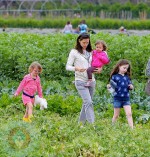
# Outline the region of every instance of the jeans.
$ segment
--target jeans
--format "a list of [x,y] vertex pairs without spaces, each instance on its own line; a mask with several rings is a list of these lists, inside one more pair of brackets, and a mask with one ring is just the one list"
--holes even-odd
[[76,82],[75,80],[75,85],[78,92],[81,97],[83,102],[81,111],[80,113],[79,122],[82,122],[83,124],[87,121],[86,120],[90,123],[94,123],[95,115],[94,116],[94,111],[92,101],[93,96],[96,83],[95,81],[92,82],[90,87],[85,87],[86,82],[85,82],[78,80]]
[[130,105],[130,101],[128,100],[118,100],[114,99],[113,105],[114,103],[114,108],[123,108],[123,106]]

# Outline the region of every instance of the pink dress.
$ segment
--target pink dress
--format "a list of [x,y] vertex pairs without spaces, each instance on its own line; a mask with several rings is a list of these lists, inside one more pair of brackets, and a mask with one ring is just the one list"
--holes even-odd
[[105,51],[97,52],[95,49],[92,54],[92,59],[91,66],[94,67],[98,68],[103,66],[104,65],[109,63],[110,61],[108,57],[106,52]]
[[33,105],[34,101],[34,96],[37,91],[40,98],[41,96],[42,98],[42,89],[40,81],[40,77],[38,75],[36,79],[33,79],[30,74],[27,74],[27,76],[26,74],[20,84],[15,93],[17,95],[19,95],[21,91],[23,91],[22,98],[24,105],[28,104],[26,103],[32,103]]

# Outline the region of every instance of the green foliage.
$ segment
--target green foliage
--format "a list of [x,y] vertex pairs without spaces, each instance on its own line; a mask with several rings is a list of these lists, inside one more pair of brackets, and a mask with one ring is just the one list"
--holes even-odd
[[[21,98],[12,99],[12,96],[17,87],[25,74],[27,74],[29,65],[34,61],[38,61],[42,64],[43,68],[43,72],[41,75],[41,80],[43,88],[43,92],[48,101],[49,106],[47,111],[53,111],[62,115],[72,114],[79,112],[82,103],[73,83],[72,82],[74,79],[74,73],[72,72],[66,71],[65,67],[67,60],[68,55],[70,51],[74,46],[76,39],[76,35],[53,34],[49,35],[23,34],[18,34],[14,33],[10,34],[5,33],[0,35],[1,55],[0,62],[1,60],[0,72],[1,76],[0,91],[0,95],[1,97],[0,102],[2,108],[5,108],[15,102],[15,104],[21,104]],[[107,42],[108,48],[108,54],[111,60],[110,64],[104,67],[102,72],[100,75],[96,75],[97,85],[96,92],[93,101],[95,108],[100,115],[103,111],[104,112],[103,116],[112,116],[112,99],[110,95],[106,89],[106,85],[108,81],[110,72],[112,68],[120,58],[125,58],[131,61],[132,65],[132,70],[133,74],[132,78],[135,89],[131,93],[131,103],[137,105],[136,112],[134,116],[135,121],[139,117],[145,113],[138,114],[138,110],[138,109],[147,111],[148,112],[150,111],[149,98],[145,94],[144,90],[145,86],[145,68],[147,61],[149,57],[149,44],[150,36],[136,36],[116,35],[116,36],[108,34],[99,33],[95,35],[91,35],[92,46],[94,47],[94,44],[97,39],[101,39]],[[18,82],[11,80],[17,80]]]
[[131,11],[134,6],[131,2],[128,2],[123,5],[121,5],[121,10]]
[[57,94],[53,95],[49,95],[47,98],[48,104],[48,109],[46,110],[51,111],[61,114],[59,115],[64,115],[78,113],[80,111],[81,103],[82,103],[80,98],[73,95],[69,96],[68,95],[65,99],[63,96]]
[[[42,65],[44,70],[41,76],[46,79],[55,80],[62,80],[62,78],[68,78],[73,77],[73,73],[66,71],[65,67],[67,60],[68,55],[71,49],[74,48],[77,36],[78,35],[68,34],[69,35],[61,34],[40,35],[32,34],[19,34],[13,33],[9,34],[5,33],[0,35],[0,43],[1,53],[0,62],[1,60],[0,72],[1,78],[8,77],[12,79],[17,79],[21,80],[26,73],[28,73],[28,68],[32,61],[39,61]],[[112,68],[120,58],[125,58],[131,61],[132,65],[132,70],[133,74],[132,79],[134,79],[145,82],[145,74],[144,72],[147,60],[149,57],[149,51],[150,53],[149,45],[150,37],[149,35],[145,36],[128,36],[119,34],[115,36],[109,34],[99,33],[95,35],[91,35],[91,40],[94,49],[94,44],[96,40],[101,39],[107,42],[108,48],[108,54],[111,61],[109,65],[105,66],[103,71],[101,75],[96,75],[96,79],[107,81],[109,77],[110,72]]]
[[140,3],[136,6],[138,12],[139,11],[144,11],[148,10],[148,6],[144,3]]
[[[144,90],[146,80],[145,82],[144,70],[149,56],[149,46],[150,36],[143,36],[139,37],[135,36],[113,35],[100,33],[96,35],[91,35],[91,38],[93,46],[97,39],[101,39],[105,40],[108,46],[108,54],[111,60],[111,63],[103,68],[103,72],[99,75],[96,75],[97,82],[95,94],[93,100],[96,117],[95,130],[91,124],[86,124],[84,128],[80,128],[78,122],[78,118],[82,103],[82,101],[76,90],[74,85],[72,82],[74,78],[74,74],[65,70],[65,66],[69,52],[74,45],[76,40],[76,35],[53,34],[51,35],[19,34],[14,33],[10,34],[5,33],[0,35],[0,60],[1,64],[0,69],[0,129],[0,152],[1,156],[26,156],[30,157],[37,156],[52,156],[65,157],[70,156],[77,157],[75,156],[116,157],[121,156],[149,157],[150,151],[150,143],[148,140],[150,136],[149,128],[150,130],[150,97],[146,96]],[[115,125],[110,124],[113,113],[112,96],[107,92],[106,87],[111,69],[119,58],[125,58],[130,60],[132,64],[134,89],[131,93],[131,98],[133,118],[135,127],[132,131],[127,124],[127,122],[124,110],[122,110],[119,118]],[[48,109],[41,111],[38,106],[33,108],[33,112],[34,116],[32,124],[25,124],[21,121],[25,110],[25,108],[21,100],[21,95],[18,97],[13,97],[14,92],[19,84],[19,82],[27,71],[30,64],[35,60],[39,61],[42,65],[44,70],[41,76],[41,84],[42,82],[44,96],[48,102]],[[31,139],[29,146],[20,151],[12,148],[8,140],[10,130],[17,126],[23,127],[29,131]]]
[[[92,17],[94,16],[86,18],[87,17],[82,17],[82,19],[79,18],[72,18],[72,19],[65,17],[67,18],[57,17],[58,18],[48,17],[42,18],[41,20],[34,18],[19,18],[21,17],[15,18],[11,17],[7,18],[0,18],[0,27],[6,27],[7,30],[7,27],[16,28],[58,28],[64,28],[65,25],[67,21],[71,21],[72,24],[75,29],[83,18],[84,19],[86,19],[86,22],[89,28],[96,29],[117,29],[121,27],[119,26],[124,26],[128,29],[135,29],[139,30],[150,29],[150,20],[135,20],[111,19],[102,19],[98,17]],[[87,11],[84,12],[88,13]],[[99,13],[95,13],[98,14],[99,16]],[[116,15],[116,12],[115,13]]]
[[144,124],[148,122],[149,120],[150,122],[150,114],[144,114],[137,119],[137,123],[141,123]]
[[[39,110],[35,110],[34,115],[36,117],[32,123],[33,124],[25,124],[21,122],[22,116],[21,112],[15,115],[10,115],[5,111],[5,118],[1,115],[0,121],[4,123],[0,123],[1,130],[0,131],[0,150],[1,156],[21,156],[25,155],[29,157],[38,156],[55,156],[62,157],[73,156],[71,157],[81,156],[85,157],[90,156],[100,157],[98,156],[107,157],[125,156],[148,157],[150,153],[149,149],[150,145],[148,140],[150,135],[149,129],[149,125],[142,124],[136,124],[134,129],[132,130],[123,122],[117,122],[116,125],[111,125],[111,119],[107,117],[108,118],[103,118],[96,114],[96,129],[94,130],[90,124],[86,124],[84,128],[80,128],[77,122],[78,117],[77,113],[75,116],[67,115],[69,116],[59,116],[58,114],[49,112],[43,112]],[[30,134],[31,140],[27,148],[21,149],[22,150],[13,149],[9,143],[8,138],[11,129],[16,128],[14,127],[19,126],[22,128],[27,130]]]
[[[43,79],[41,81],[43,88],[43,93],[48,102],[48,109],[44,111],[47,112],[53,112],[57,113],[61,115],[73,115],[79,113],[80,110],[82,105],[82,101],[75,88],[74,84],[70,83],[72,79],[68,79],[68,80],[64,78],[65,79],[63,79],[59,81],[47,81]],[[22,103],[21,96],[17,97],[13,97],[14,91],[17,87],[19,83],[15,81],[9,80],[9,83],[6,83],[5,81],[1,83],[0,100],[1,108],[3,109],[11,115],[17,113],[23,113],[25,108],[24,107]],[[139,117],[141,117],[145,114],[149,114],[150,110],[150,97],[146,96],[144,90],[143,92],[144,84],[140,83],[134,80],[133,79],[133,83],[135,88],[131,93],[131,102],[132,106],[133,118],[136,123],[143,123],[142,119]],[[93,100],[93,104],[95,109],[100,117],[103,118],[111,118],[113,114],[112,96],[109,94],[106,88],[106,82],[97,80],[96,89]],[[121,116],[121,121],[126,121],[125,114],[123,110]],[[39,106],[38,106],[34,109],[39,110]],[[146,124],[149,121],[145,121]],[[12,86],[13,88],[13,93],[12,90]]]
[[120,3],[116,3],[114,4],[110,7],[110,11],[115,12],[119,11],[121,7],[121,4]]

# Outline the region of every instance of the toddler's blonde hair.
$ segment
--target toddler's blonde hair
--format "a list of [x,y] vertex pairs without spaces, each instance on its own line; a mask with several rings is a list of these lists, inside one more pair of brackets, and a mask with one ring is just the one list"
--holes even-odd
[[30,65],[28,70],[30,74],[32,72],[34,68],[38,68],[40,74],[42,72],[42,68],[41,64],[36,61],[35,61],[30,64],[32,65]]

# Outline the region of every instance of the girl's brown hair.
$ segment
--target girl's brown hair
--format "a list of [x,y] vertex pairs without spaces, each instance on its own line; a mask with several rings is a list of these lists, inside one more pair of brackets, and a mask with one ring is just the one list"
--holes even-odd
[[43,72],[42,71],[42,67],[41,64],[40,64],[36,61],[34,62],[32,62],[31,65],[30,65],[28,70],[30,74],[32,72],[34,68],[38,68],[39,73]]
[[91,41],[90,43],[90,35],[87,33],[83,33],[79,35],[77,39],[75,49],[79,51],[77,52],[80,52],[82,55],[83,52],[82,47],[79,41],[82,41],[84,39],[89,39],[89,43],[86,49],[89,53],[90,52],[92,51]]
[[111,80],[112,75],[117,74],[119,71],[119,67],[123,65],[129,65],[129,66],[126,73],[124,74],[127,75],[128,75],[131,80],[131,64],[128,60],[124,59],[120,59],[114,67],[112,71],[111,70],[110,78]]
[[107,50],[107,46],[105,42],[102,40],[98,40],[97,42],[96,40],[95,46],[99,44],[102,44],[103,46],[103,51],[106,51]]

